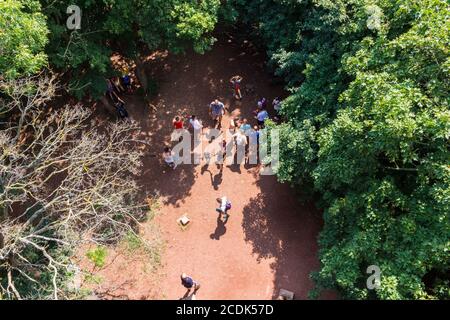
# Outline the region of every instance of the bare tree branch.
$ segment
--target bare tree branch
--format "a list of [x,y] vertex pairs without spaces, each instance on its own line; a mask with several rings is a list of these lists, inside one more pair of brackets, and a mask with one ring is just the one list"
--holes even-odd
[[[142,152],[136,145],[149,142],[134,140],[140,128],[132,121],[112,123],[104,127],[93,127],[90,121],[92,114],[90,110],[81,106],[66,106],[55,111],[45,105],[53,98],[57,87],[53,76],[41,75],[35,77],[6,82],[0,80],[0,89],[6,97],[0,100],[0,115],[8,115],[8,121],[0,124],[0,210],[0,280],[2,274],[6,274],[7,284],[0,283],[0,292],[10,298],[29,298],[26,283],[42,298],[59,299],[64,292],[63,274],[69,265],[67,258],[59,252],[73,248],[86,241],[104,244],[117,242],[126,234],[134,231],[145,216],[147,205],[141,204],[138,194],[139,189],[133,177],[140,173]],[[50,279],[50,283],[43,283],[45,279]]]

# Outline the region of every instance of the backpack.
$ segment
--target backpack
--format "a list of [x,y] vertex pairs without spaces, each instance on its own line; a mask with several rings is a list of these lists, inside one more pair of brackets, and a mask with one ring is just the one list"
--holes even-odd
[[231,208],[231,202],[229,201],[227,201],[226,206],[226,210],[230,210]]

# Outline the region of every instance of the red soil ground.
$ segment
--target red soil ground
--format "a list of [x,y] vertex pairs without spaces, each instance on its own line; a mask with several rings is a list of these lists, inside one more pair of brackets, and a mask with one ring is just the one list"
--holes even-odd
[[[202,284],[196,299],[271,299],[277,296],[280,288],[294,291],[297,299],[306,299],[308,291],[314,287],[309,277],[310,272],[318,269],[317,250],[317,237],[321,227],[320,213],[311,205],[301,205],[290,188],[277,182],[275,176],[259,176],[257,166],[243,166],[233,165],[224,168],[222,176],[214,165],[181,165],[175,170],[167,169],[162,163],[160,155],[164,145],[169,143],[173,117],[182,114],[195,114],[207,125],[212,125],[207,113],[209,104],[217,95],[232,112],[251,119],[252,126],[256,122],[251,115],[259,95],[271,101],[275,96],[283,95],[282,86],[275,85],[263,67],[264,58],[248,43],[228,38],[217,43],[211,51],[203,55],[192,54],[176,57],[160,56],[149,62],[149,69],[159,84],[158,96],[153,100],[158,110],[152,113],[139,96],[126,96],[127,107],[132,118],[140,122],[145,134],[152,142],[150,153],[159,157],[146,157],[141,182],[147,194],[159,193],[162,204],[160,213],[155,220],[166,243],[158,278],[143,270],[142,263],[122,256],[114,257],[101,272],[102,277],[111,284],[127,284],[122,289],[129,298],[179,299],[186,292],[180,283],[180,273],[185,272]],[[243,86],[249,84],[254,87],[256,94],[246,95],[240,104],[233,99],[228,80],[235,73],[244,76]],[[218,221],[216,197],[227,196],[232,202],[231,216],[226,225]],[[187,214],[193,222],[184,232],[175,221],[183,214]],[[151,238],[154,231],[143,228],[144,237]],[[227,114],[223,120],[223,126],[227,126],[229,119]],[[322,298],[334,297],[325,294]]]

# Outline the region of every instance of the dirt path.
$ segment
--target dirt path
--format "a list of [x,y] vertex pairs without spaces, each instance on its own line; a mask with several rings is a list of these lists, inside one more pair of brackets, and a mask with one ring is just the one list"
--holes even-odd
[[[321,226],[320,216],[313,206],[301,206],[288,186],[279,184],[274,176],[259,176],[257,167],[231,166],[224,168],[222,176],[215,166],[180,165],[175,171],[165,169],[159,157],[146,157],[142,181],[148,194],[158,192],[162,202],[161,214],[155,219],[167,244],[162,260],[159,287],[155,288],[146,274],[125,269],[118,275],[116,269],[111,269],[116,278],[141,277],[126,289],[130,297],[138,298],[148,296],[150,286],[158,292],[157,298],[170,299],[179,299],[185,292],[180,284],[179,274],[184,271],[202,284],[197,299],[271,299],[277,296],[280,287],[294,291],[297,299],[305,299],[313,284],[308,274],[318,268],[316,239]],[[233,113],[245,115],[254,124],[251,114],[258,97],[254,95],[246,95],[241,103],[236,103],[231,95],[228,80],[234,74],[243,75],[245,83],[254,86],[255,92],[271,101],[275,96],[283,94],[282,87],[273,84],[263,68],[263,58],[253,50],[250,43],[237,43],[230,38],[218,42],[212,50],[204,55],[189,54],[183,57],[157,57],[150,67],[154,71],[160,85],[158,96],[154,102],[158,109],[156,113],[150,113],[137,95],[125,98],[132,118],[140,122],[146,135],[151,139],[153,152],[159,155],[165,143],[169,142],[173,117],[178,114],[195,114],[207,124],[211,124],[207,114],[207,105],[218,95]],[[232,201],[231,216],[226,226],[219,222],[215,210],[217,206],[215,199],[225,195]],[[187,230],[182,231],[175,221],[185,213],[192,219],[192,223]],[[228,117],[224,117],[223,122],[226,127]]]

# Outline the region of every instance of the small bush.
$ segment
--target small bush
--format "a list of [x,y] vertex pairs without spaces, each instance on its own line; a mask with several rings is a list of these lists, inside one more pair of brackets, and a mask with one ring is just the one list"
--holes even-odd
[[140,249],[144,247],[145,245],[142,239],[138,236],[131,232],[129,232],[124,239],[124,243],[125,247],[128,252],[133,253]]
[[107,253],[106,247],[99,246],[95,248],[90,250],[86,253],[87,258],[92,262],[93,262],[96,267],[101,268],[105,265],[106,261]]

